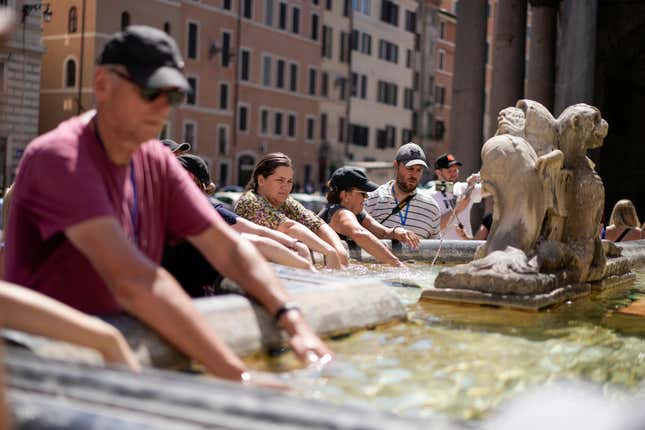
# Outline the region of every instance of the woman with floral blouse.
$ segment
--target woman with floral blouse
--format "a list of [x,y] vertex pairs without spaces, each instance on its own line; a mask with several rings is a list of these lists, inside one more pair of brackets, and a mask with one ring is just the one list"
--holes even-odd
[[291,159],[283,153],[270,153],[259,160],[255,167],[245,193],[240,197],[235,206],[235,213],[257,224],[283,232],[303,242],[313,250],[323,254],[328,267],[336,269],[348,264],[348,253],[337,234],[315,214],[307,209],[289,195],[293,185],[293,171]]

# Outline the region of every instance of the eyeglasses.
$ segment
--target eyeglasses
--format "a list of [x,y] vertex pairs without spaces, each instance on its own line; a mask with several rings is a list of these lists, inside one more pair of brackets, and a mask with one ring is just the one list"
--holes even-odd
[[181,103],[187,94],[184,90],[175,88],[170,89],[158,88],[152,88],[142,87],[129,76],[115,69],[108,69],[113,73],[123,79],[137,86],[140,90],[141,97],[148,103],[152,102],[164,93],[167,97],[168,103],[173,106]]

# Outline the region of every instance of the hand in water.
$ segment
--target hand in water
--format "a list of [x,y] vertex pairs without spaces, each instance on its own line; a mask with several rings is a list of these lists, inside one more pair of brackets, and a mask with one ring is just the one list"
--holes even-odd
[[409,246],[414,249],[419,248],[420,244],[420,238],[414,233],[410,231],[403,228],[397,227],[394,232],[394,238],[399,241]]

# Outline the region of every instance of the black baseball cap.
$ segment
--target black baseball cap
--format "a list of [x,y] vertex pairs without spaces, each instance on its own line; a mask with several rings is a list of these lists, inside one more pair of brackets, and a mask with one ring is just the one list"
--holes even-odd
[[177,159],[183,166],[186,170],[195,176],[202,184],[202,185],[207,186],[211,183],[211,179],[207,164],[201,157],[191,154],[183,154],[177,157]]
[[416,165],[421,165],[428,168],[426,157],[424,152],[419,145],[410,142],[406,144],[401,146],[396,153],[395,160],[402,163],[407,167],[410,167]]
[[183,152],[190,151],[191,147],[190,143],[184,142],[180,144],[179,144],[173,140],[169,139],[163,139],[161,142],[173,152],[173,153],[178,152]]
[[464,164],[458,161],[452,154],[448,153],[442,155],[438,157],[435,163],[435,169],[446,169],[454,165],[462,166]]
[[147,26],[129,26],[124,31],[115,33],[107,43],[97,60],[97,65],[121,65],[125,67],[131,80],[142,88],[164,88],[175,87],[186,91],[190,91],[190,86],[183,72],[184,63],[179,50],[173,38],[161,30]]
[[354,188],[364,191],[369,192],[376,190],[379,186],[373,182],[369,181],[365,173],[360,169],[352,167],[341,167],[332,174],[329,182],[331,186],[340,190],[348,190]]

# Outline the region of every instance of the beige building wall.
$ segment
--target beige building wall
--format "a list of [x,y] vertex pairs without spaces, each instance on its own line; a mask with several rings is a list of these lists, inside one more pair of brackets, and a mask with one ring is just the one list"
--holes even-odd
[[[26,145],[38,135],[39,94],[42,56],[44,51],[41,41],[43,12],[45,8],[33,8],[22,21],[23,0],[9,0],[6,5],[15,10],[16,22],[14,31],[0,50],[0,183],[3,190],[13,182],[18,164]],[[29,4],[38,6],[40,2],[29,2]]]
[[[363,1],[355,2],[361,10],[354,10],[353,28],[361,34],[366,33],[372,37],[371,56],[358,50],[353,51],[352,72],[367,76],[367,98],[353,97],[351,109],[351,123],[369,127],[369,138],[367,146],[350,145],[350,153],[356,161],[385,161],[392,160],[396,150],[403,142],[403,130],[412,131],[412,118],[411,111],[404,108],[404,93],[406,88],[413,89],[413,69],[407,66],[407,56],[413,54],[415,47],[415,33],[406,30],[406,11],[416,12],[418,2],[410,0],[400,0],[392,3],[398,5],[398,26],[384,22],[381,18],[383,2],[368,1],[369,8],[362,8]],[[378,81],[388,82],[397,86],[396,105],[390,105],[378,102]],[[398,58],[396,63],[379,58],[380,40],[384,40],[398,47]],[[395,128],[393,139],[383,148],[378,143],[378,130],[383,130],[387,125]]]
[[[350,105],[347,97],[349,78],[349,62],[341,60],[341,33],[350,34],[350,18],[344,15],[344,0],[333,0],[328,3],[332,7],[327,9],[327,1],[323,6],[323,24],[331,29],[329,41],[330,46],[328,50],[330,57],[323,55],[321,66],[323,71],[328,77],[328,97],[323,98],[320,107],[321,115],[327,115],[327,138],[322,141],[323,147],[321,151],[325,161],[325,171],[323,175],[323,182],[327,181],[332,171],[345,164],[348,147],[346,136],[347,132],[347,124],[345,120]],[[345,87],[345,96],[342,94]]]

